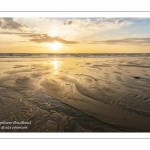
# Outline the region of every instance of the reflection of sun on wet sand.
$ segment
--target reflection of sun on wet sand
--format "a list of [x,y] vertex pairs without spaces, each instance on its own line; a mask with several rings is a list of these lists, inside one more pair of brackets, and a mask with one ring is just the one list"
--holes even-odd
[[[42,58],[8,58],[1,58],[0,63],[1,74],[0,75],[0,121],[31,121],[31,124],[26,131],[45,131],[62,132],[66,131],[77,132],[92,131],[90,132],[99,131],[150,131],[150,95],[149,90],[150,86],[150,69],[149,64],[150,58],[149,56],[141,57],[122,57],[114,56],[108,57],[95,57],[91,58],[85,57],[80,58],[71,56],[73,57]],[[0,131],[15,131],[6,129]],[[23,130],[14,130],[17,131],[25,131]]]

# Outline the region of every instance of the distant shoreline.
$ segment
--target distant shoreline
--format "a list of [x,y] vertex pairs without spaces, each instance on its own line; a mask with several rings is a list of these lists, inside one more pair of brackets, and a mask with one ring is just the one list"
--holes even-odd
[[16,58],[21,57],[149,57],[150,55],[150,53],[0,53],[0,58],[15,57],[13,58],[18,57]]

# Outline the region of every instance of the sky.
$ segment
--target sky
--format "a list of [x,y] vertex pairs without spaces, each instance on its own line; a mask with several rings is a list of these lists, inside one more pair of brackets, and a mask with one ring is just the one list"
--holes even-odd
[[0,18],[0,53],[150,53],[150,18],[91,18],[85,17],[87,18]]

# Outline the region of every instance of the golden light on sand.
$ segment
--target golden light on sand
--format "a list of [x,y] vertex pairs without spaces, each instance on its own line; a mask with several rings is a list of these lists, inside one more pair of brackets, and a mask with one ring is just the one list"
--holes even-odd
[[51,62],[53,63],[51,64],[53,64],[55,70],[59,69],[58,68],[58,61],[56,60]]
[[59,62],[55,57],[55,60],[51,61],[52,66],[53,65],[55,72],[55,74],[57,70],[58,72],[58,68],[60,64],[60,60]]
[[49,43],[48,46],[53,50],[57,50],[61,48],[62,46],[62,44],[58,42],[53,42],[55,43]]

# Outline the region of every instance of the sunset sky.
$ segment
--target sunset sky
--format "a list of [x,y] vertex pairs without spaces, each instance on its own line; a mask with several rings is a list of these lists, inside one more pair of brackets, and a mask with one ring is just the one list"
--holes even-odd
[[0,53],[150,53],[150,18],[91,18],[85,17],[87,18],[0,18]]

